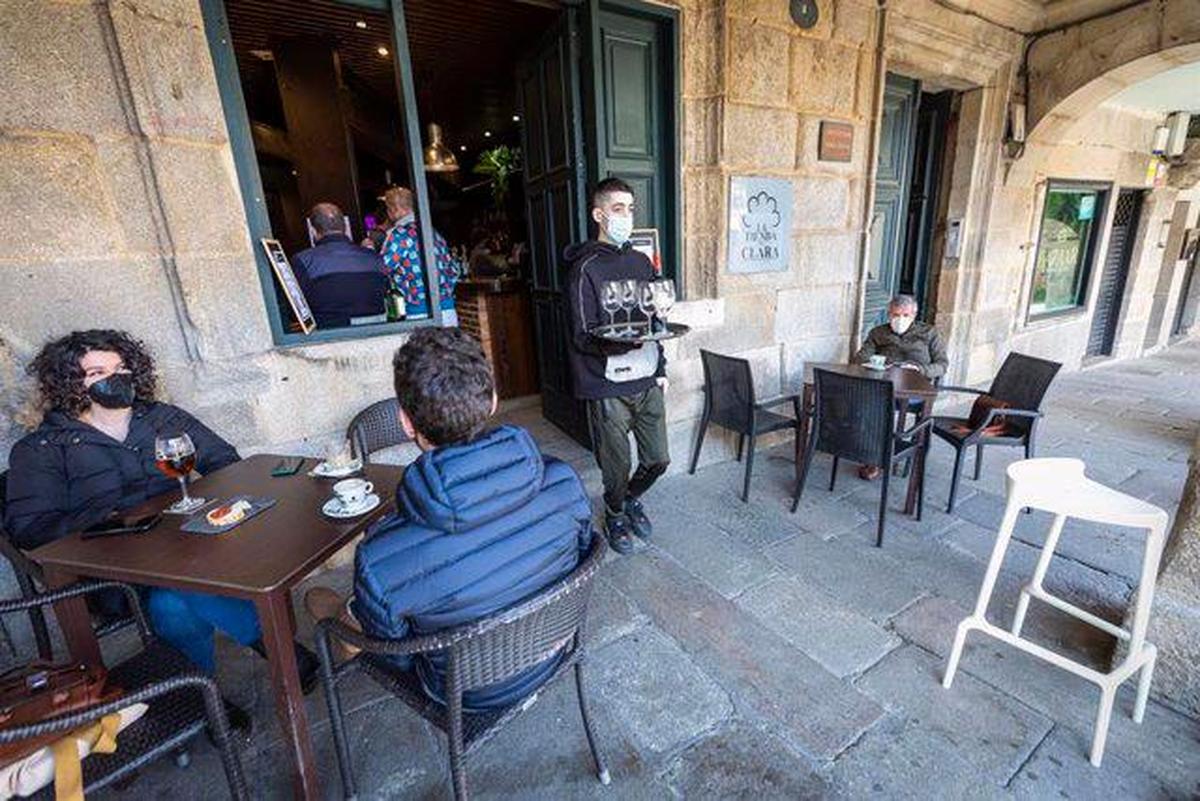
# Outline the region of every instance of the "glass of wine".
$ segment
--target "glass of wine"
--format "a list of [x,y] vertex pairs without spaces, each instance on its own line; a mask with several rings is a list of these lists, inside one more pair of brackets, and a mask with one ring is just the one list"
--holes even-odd
[[633,333],[632,320],[632,311],[637,307],[638,301],[638,286],[639,282],[635,279],[619,281],[621,290],[621,308],[625,311],[627,318],[627,322],[626,333]]
[[657,302],[657,291],[653,282],[640,282],[638,289],[638,308],[645,316],[647,320],[648,334],[654,334],[655,318],[655,314]]
[[189,496],[187,481],[195,465],[196,456],[194,443],[185,432],[156,437],[155,444],[156,467],[167,477],[177,479],[180,484],[182,495],[181,499],[163,511],[175,514],[186,514],[194,511],[206,503],[205,499]]
[[676,292],[673,280],[669,279],[663,279],[655,282],[656,298],[656,308],[665,327],[667,320],[667,316],[673,306],[676,299]]
[[601,293],[601,306],[608,315],[610,330],[614,324],[614,317],[616,312],[621,309],[622,304],[620,283],[615,281],[609,281],[602,284]]

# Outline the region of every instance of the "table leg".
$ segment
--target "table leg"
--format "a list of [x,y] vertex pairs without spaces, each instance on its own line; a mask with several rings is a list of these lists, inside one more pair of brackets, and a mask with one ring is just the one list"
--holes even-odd
[[799,482],[803,466],[803,460],[809,433],[809,419],[812,407],[813,386],[806,384],[803,389],[799,431],[795,444],[795,473],[796,481]]
[[[906,500],[904,510],[905,515],[911,515],[915,513],[919,482],[924,480],[924,467],[925,449],[921,447],[913,458],[910,470],[919,472],[908,481]],[[932,400],[928,398],[923,398],[919,414],[916,423],[922,422],[932,413]]]
[[[103,660],[98,640],[92,626],[91,616],[83,596],[78,596],[54,604],[54,612],[68,649],[72,661],[95,665],[103,665]],[[49,589],[59,589],[76,583],[80,578],[75,575],[48,569],[45,573],[46,582]]]
[[276,698],[277,712],[285,741],[289,743],[294,771],[294,797],[304,799],[316,799],[319,795],[316,766],[294,649],[295,623],[290,593],[286,588],[255,599],[263,638],[263,643],[270,663],[272,682]]

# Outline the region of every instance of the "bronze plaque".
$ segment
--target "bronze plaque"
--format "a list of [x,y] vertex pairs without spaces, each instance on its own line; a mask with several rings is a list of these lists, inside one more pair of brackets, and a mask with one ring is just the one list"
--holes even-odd
[[828,121],[822,121],[820,125],[818,151],[818,157],[819,161],[844,162],[850,162],[852,154],[854,127],[848,123]]

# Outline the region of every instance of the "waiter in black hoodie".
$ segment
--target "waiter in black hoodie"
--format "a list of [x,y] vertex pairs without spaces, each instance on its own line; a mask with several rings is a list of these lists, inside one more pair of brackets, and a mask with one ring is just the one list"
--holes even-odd
[[[634,549],[631,534],[647,540],[653,529],[639,498],[670,465],[663,394],[667,384],[663,352],[659,342],[636,345],[606,342],[588,332],[605,321],[601,303],[601,293],[604,283],[632,279],[648,282],[656,277],[648,257],[630,247],[628,242],[633,226],[634,195],[630,186],[622,180],[610,177],[598,183],[591,196],[591,215],[597,226],[597,238],[568,246],[563,254],[570,267],[564,291],[570,326],[568,352],[575,396],[586,402],[594,453],[604,478],[605,532],[612,548],[623,555]],[[631,459],[628,435],[632,430],[638,447],[638,467],[630,477]]]

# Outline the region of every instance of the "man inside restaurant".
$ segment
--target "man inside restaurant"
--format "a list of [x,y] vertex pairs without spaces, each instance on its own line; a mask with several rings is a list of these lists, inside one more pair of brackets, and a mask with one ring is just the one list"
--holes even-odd
[[315,245],[296,254],[293,260],[294,271],[319,328],[331,328],[385,321],[384,301],[387,285],[382,262],[378,254],[351,241],[345,236],[342,210],[336,204],[324,202],[314,206],[308,216],[317,238]]
[[[402,187],[390,187],[383,196],[391,226],[384,240],[381,250],[387,276],[404,301],[406,316],[411,319],[431,316],[431,311],[426,284],[426,273],[423,267],[418,225],[416,221],[412,191]],[[445,239],[434,231],[434,247],[441,308],[445,325],[457,326],[457,319],[454,300],[454,290],[459,274],[458,265],[452,257]]]
[[[937,381],[947,372],[948,359],[945,347],[935,326],[916,319],[920,307],[912,296],[900,294],[893,297],[888,306],[888,322],[872,328],[852,362],[859,364],[866,363],[873,355],[881,355],[885,357],[887,365],[918,371],[932,381]],[[879,466],[865,465],[859,469],[859,476],[867,480],[873,480],[881,474]]]

